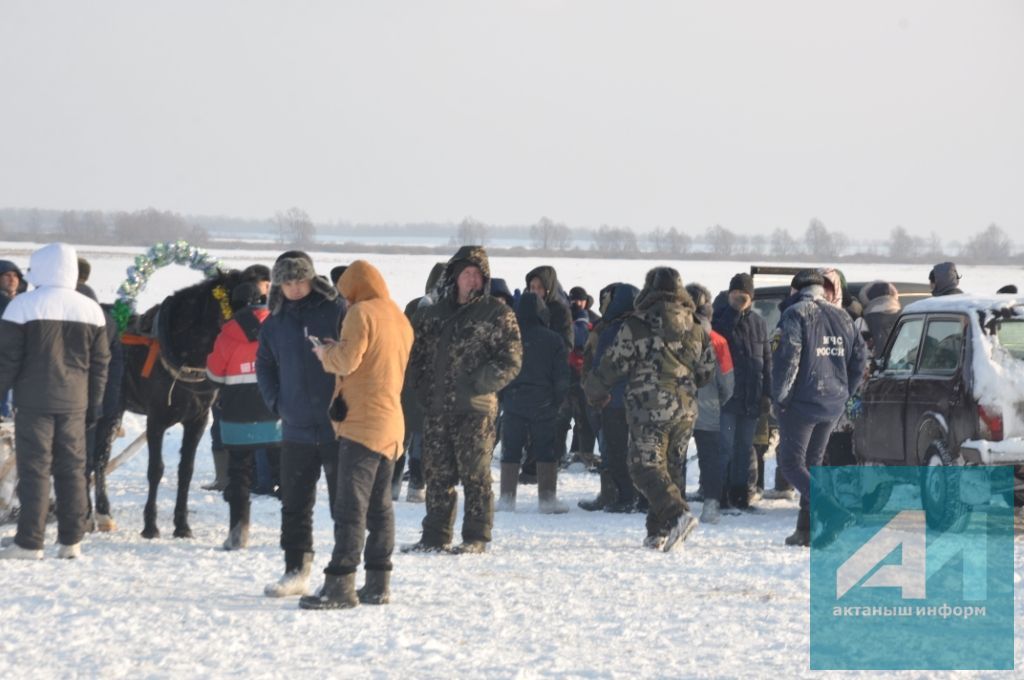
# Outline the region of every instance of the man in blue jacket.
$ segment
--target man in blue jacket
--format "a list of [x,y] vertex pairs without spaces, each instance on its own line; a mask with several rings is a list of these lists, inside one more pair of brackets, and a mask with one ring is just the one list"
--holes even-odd
[[732,277],[729,287],[728,304],[713,310],[712,328],[727,340],[734,367],[734,388],[732,397],[723,407],[721,413],[721,439],[728,465],[728,475],[723,484],[724,494],[723,507],[732,507],[747,511],[757,511],[750,504],[755,500],[757,473],[756,458],[753,454],[753,442],[762,402],[770,393],[772,366],[769,336],[766,320],[753,310],[754,284],[751,275],[741,272]]
[[301,251],[288,251],[279,256],[272,270],[272,286],[269,296],[270,315],[260,329],[256,365],[258,384],[262,397],[271,411],[281,418],[282,428],[280,475],[282,510],[280,543],[285,555],[285,573],[279,580],[265,586],[264,593],[271,598],[306,594],[312,566],[312,521],[318,483],[322,467],[326,478],[333,517],[337,470],[338,443],[328,413],[335,386],[335,377],[325,371],[313,351],[314,343],[337,339],[346,308],[334,287],[325,279],[316,275],[311,258]]
[[[867,359],[866,345],[846,311],[823,300],[824,278],[814,270],[804,270],[796,275],[791,284],[796,293],[795,302],[784,310],[774,342],[772,396],[779,423],[780,439],[777,450],[778,462],[786,479],[801,493],[797,530],[785,541],[787,545],[810,546],[810,468],[821,463],[829,437],[849,398],[857,388],[862,378]],[[817,540],[822,545],[829,544],[853,517],[835,505],[829,515],[836,520],[826,526]]]

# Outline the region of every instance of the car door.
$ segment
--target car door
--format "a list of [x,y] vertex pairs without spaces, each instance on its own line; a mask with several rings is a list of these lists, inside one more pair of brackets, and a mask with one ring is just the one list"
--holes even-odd
[[956,314],[932,314],[927,317],[926,327],[922,340],[918,364],[909,382],[906,415],[905,445],[908,465],[925,464],[919,458],[917,437],[919,429],[926,418],[940,420],[944,423],[952,423],[955,409],[962,400],[962,373],[964,338],[967,327],[967,317]]
[[916,366],[925,322],[925,315],[904,315],[894,330],[885,352],[874,371],[865,382],[861,394],[863,412],[855,425],[854,432],[856,454],[859,459],[899,464],[904,460],[905,448],[904,418],[909,382]]

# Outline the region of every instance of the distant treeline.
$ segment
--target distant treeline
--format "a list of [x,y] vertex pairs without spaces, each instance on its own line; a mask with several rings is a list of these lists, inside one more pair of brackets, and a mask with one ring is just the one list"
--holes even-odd
[[[602,226],[596,229],[573,228],[543,216],[533,225],[492,225],[468,216],[459,223],[357,224],[343,222],[315,223],[303,209],[292,207],[264,220],[219,216],[192,216],[152,208],[131,212],[0,208],[0,239],[14,240],[62,239],[73,243],[147,246],[157,242],[183,238],[195,244],[228,248],[252,248],[313,247],[322,251],[449,254],[453,246],[470,243],[486,245],[492,254],[514,256],[709,259],[754,259],[768,261],[937,262],[951,257],[965,263],[1024,263],[1024,253],[1017,251],[1006,230],[994,223],[978,230],[966,240],[944,244],[934,232],[923,238],[900,226],[893,227],[887,240],[859,240],[851,230],[829,230],[820,219],[811,219],[806,228],[795,233],[781,226],[768,234],[742,234],[717,224],[693,234],[675,227],[661,227],[639,234],[627,226]],[[432,245],[408,243],[409,239],[436,241]]]

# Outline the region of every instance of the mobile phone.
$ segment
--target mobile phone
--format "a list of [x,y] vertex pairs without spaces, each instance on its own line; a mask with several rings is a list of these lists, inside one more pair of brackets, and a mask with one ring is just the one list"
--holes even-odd
[[308,339],[314,347],[323,347],[323,342],[318,337],[314,336],[308,336]]

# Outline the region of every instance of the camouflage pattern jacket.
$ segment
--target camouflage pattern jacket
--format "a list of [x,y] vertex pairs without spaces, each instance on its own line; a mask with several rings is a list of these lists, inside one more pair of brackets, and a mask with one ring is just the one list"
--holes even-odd
[[626,378],[625,403],[629,424],[672,422],[681,419],[695,420],[697,410],[697,390],[711,380],[717,367],[709,333],[695,320],[693,303],[673,270],[667,270],[676,275],[674,290],[661,290],[665,285],[651,287],[652,274],[648,273],[648,283],[636,299],[636,311],[626,319],[596,370],[587,377],[584,387],[589,401],[600,403],[609,393],[609,389],[622,378]]
[[[486,252],[480,246],[463,246],[450,260],[444,274],[443,293],[435,304],[416,310],[413,321],[415,339],[411,352],[407,374],[409,383],[426,414],[430,415],[475,413],[495,416],[497,411],[497,393],[519,374],[522,362],[522,347],[519,327],[512,309],[489,294],[490,274]],[[484,278],[484,289],[463,305],[456,304],[455,265],[467,261],[480,268]]]

